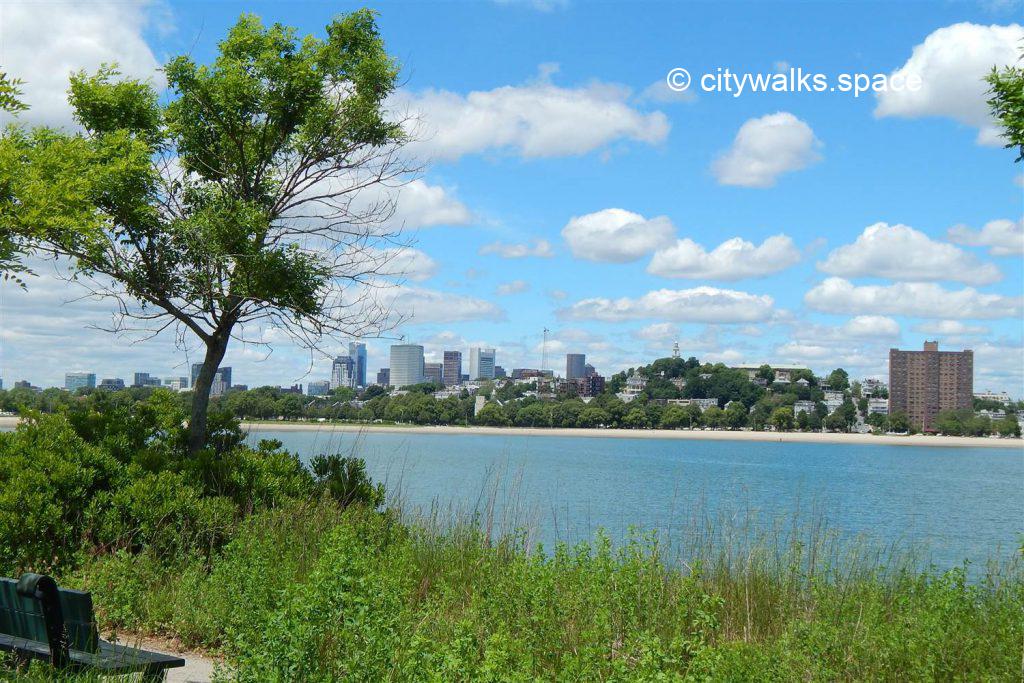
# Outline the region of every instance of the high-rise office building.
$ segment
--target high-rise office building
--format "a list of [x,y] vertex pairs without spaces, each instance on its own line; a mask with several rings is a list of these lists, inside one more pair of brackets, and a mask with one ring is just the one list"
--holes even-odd
[[925,341],[922,351],[904,351],[891,348],[889,356],[889,415],[900,412],[905,413],[912,425],[924,431],[933,431],[936,416],[941,411],[955,409],[971,409],[973,396],[973,351],[939,351],[937,342]]
[[133,375],[133,380],[132,387],[147,387],[151,386],[156,387],[161,385],[161,382],[159,378],[153,377],[147,372],[135,372]]
[[573,353],[566,354],[566,374],[565,376],[567,380],[574,380],[586,376],[586,358],[585,354]]
[[425,381],[434,383],[439,385],[443,385],[443,363],[424,363],[424,375]]
[[71,393],[81,388],[86,388],[91,389],[96,388],[96,376],[94,373],[80,372],[65,373],[65,389]]
[[[212,383],[211,395],[218,395],[224,393],[233,386],[232,381],[232,368],[229,366],[224,366],[217,370]],[[190,386],[195,387],[202,368],[203,363],[193,363],[191,366]]]
[[310,396],[324,396],[330,393],[330,382],[326,380],[320,381],[312,381],[307,384],[307,394]]
[[462,355],[460,351],[444,351],[443,358],[443,378],[445,386],[455,386],[461,383],[462,371]]
[[125,388],[124,380],[120,378],[105,378],[100,381],[98,388],[106,390],[121,390]]
[[380,368],[377,374],[376,379],[376,383],[381,386],[390,386],[390,368]]
[[471,348],[470,353],[470,359],[469,374],[470,380],[475,380],[479,379],[490,380],[494,379],[494,372],[496,356],[495,349]]
[[409,344],[402,344],[390,346],[390,384],[396,388],[424,383],[424,350],[421,345]]
[[180,377],[172,377],[164,378],[163,383],[164,386],[174,391],[180,391],[189,387],[188,377],[178,376]]
[[340,355],[335,358],[332,364],[331,384],[333,388],[355,388],[358,386],[356,374],[356,361],[351,355]]
[[349,357],[353,359],[354,365],[354,378],[355,386],[359,387],[363,387],[367,386],[367,355],[366,344],[359,342],[349,342]]

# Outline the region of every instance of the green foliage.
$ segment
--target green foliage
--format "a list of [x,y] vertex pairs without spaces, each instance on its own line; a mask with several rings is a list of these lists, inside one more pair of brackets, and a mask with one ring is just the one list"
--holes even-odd
[[1016,162],[1024,161],[1024,68],[1017,66],[1008,66],[999,71],[994,67],[986,79],[990,87],[988,104],[991,112],[1003,129],[1002,135],[1006,140],[1005,147],[1009,149],[1016,148],[1017,157]]
[[373,509],[379,508],[385,502],[385,493],[383,484],[374,485],[366,472],[365,462],[360,458],[332,455],[328,456],[318,456],[313,459],[311,465],[318,484],[342,507],[358,504]]

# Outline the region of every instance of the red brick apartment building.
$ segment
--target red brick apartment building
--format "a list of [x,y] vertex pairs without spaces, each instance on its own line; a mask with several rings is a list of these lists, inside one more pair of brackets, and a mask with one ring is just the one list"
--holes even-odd
[[952,409],[972,409],[973,387],[973,351],[938,351],[938,342],[925,341],[923,351],[906,351],[890,348],[889,361],[889,414],[904,412],[912,424],[923,431],[934,431],[935,418],[940,411]]

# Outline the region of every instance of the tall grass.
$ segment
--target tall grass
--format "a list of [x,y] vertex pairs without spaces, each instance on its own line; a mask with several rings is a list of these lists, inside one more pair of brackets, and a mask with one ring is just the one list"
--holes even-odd
[[635,531],[617,545],[599,529],[591,541],[542,548],[535,545],[537,511],[523,504],[514,476],[507,485],[491,482],[469,510],[437,505],[422,511],[376,513],[357,508],[341,511],[328,502],[298,504],[253,516],[210,566],[186,557],[174,564],[124,555],[97,558],[72,579],[92,590],[107,627],[175,636],[186,644],[224,652],[233,678],[247,680],[1020,680],[1024,578],[1019,555],[980,568],[969,582],[966,566],[943,572],[921,567],[921,558],[903,548],[844,539],[819,517],[765,521],[748,509],[713,515],[698,506],[666,533]]

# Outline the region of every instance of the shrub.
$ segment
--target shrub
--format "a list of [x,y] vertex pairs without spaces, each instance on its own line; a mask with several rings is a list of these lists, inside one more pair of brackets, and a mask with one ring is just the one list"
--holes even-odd
[[379,508],[384,503],[385,497],[384,485],[380,484],[374,485],[366,472],[365,461],[360,458],[331,455],[314,457],[311,464],[318,483],[331,497],[343,507],[355,504],[360,504],[373,509]]

